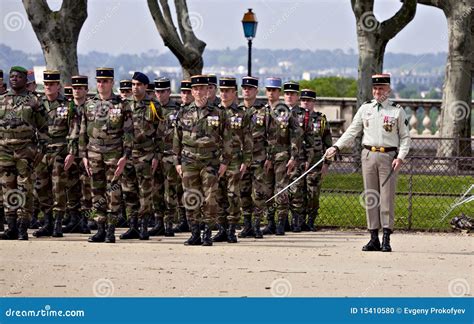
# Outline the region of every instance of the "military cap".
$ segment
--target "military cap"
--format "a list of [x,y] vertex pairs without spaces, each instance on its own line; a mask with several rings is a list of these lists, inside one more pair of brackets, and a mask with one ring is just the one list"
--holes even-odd
[[149,85],[149,79],[144,73],[140,72],[135,72],[133,75],[132,80],[135,80],[141,82],[143,84]]
[[132,88],[132,81],[130,80],[121,80],[119,83],[119,89],[122,90],[131,90]]
[[182,80],[181,82],[180,89],[183,90],[191,90],[191,80]]
[[242,82],[241,86],[249,86],[253,87],[258,88],[258,79],[250,76],[247,76],[242,78]]
[[265,80],[265,87],[268,88],[274,88],[281,89],[282,84],[282,80],[279,78],[274,77],[270,77]]
[[72,86],[88,86],[88,77],[86,76],[80,75],[76,75],[78,76],[72,76]]
[[96,69],[96,79],[113,79],[114,77],[114,70],[113,68],[101,67]]
[[28,74],[28,69],[27,71],[24,67],[16,65],[17,66],[12,66],[10,70],[10,73],[14,72],[18,72]]
[[27,84],[33,83],[36,82],[35,77],[34,71],[32,70],[28,70],[27,73]]
[[3,80],[4,75],[3,70],[0,69],[0,79]]
[[161,78],[159,79],[154,81],[155,86],[155,90],[163,90],[170,89],[171,85],[170,80],[167,78]]
[[64,86],[64,95],[67,96],[72,96],[73,94],[73,89],[71,85],[66,85],[68,86]]
[[217,78],[215,74],[209,74],[207,75],[208,79],[208,83],[209,85],[213,85],[217,86]]
[[372,76],[372,84],[375,85],[390,85],[390,74],[377,74]]
[[147,90],[145,91],[150,92],[154,92],[155,88],[155,87],[154,83],[148,83]]
[[308,89],[304,89],[301,91],[301,95],[300,98],[303,99],[311,99],[315,100],[316,98],[316,92],[314,90]]
[[290,82],[286,82],[283,84],[283,88],[284,92],[299,92],[300,87],[299,84],[299,83],[292,81],[288,81]]
[[56,70],[45,70],[43,73],[43,81],[44,83],[53,82],[60,82],[60,72]]
[[192,86],[199,86],[206,85],[206,87],[209,83],[208,78],[208,76],[204,75],[196,75],[191,77],[191,82]]
[[237,89],[237,83],[235,78],[231,77],[222,77],[219,81],[219,88],[224,89]]

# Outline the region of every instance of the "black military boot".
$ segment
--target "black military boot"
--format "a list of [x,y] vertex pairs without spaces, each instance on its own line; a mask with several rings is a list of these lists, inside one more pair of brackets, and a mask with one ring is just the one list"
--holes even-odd
[[198,223],[194,223],[196,224],[192,224],[191,229],[191,236],[188,240],[184,242],[184,245],[202,245],[202,242],[200,234],[201,234],[200,228],[200,224]]
[[96,221],[93,219],[88,219],[87,221],[87,225],[90,230],[96,230],[98,229],[98,225]]
[[97,233],[90,237],[89,236],[88,242],[95,243],[104,242],[106,237],[105,227],[105,223],[103,222],[99,222],[101,223],[97,223],[97,229],[98,229]]
[[381,251],[384,252],[391,252],[392,250],[391,246],[390,245],[390,236],[392,232],[393,231],[387,228],[383,228],[383,233],[382,246]]
[[62,226],[62,222],[64,214],[62,213],[57,213],[54,222],[54,226],[52,234],[52,237],[63,237]]
[[253,228],[254,233],[254,237],[257,239],[262,239],[263,237],[262,230],[261,232],[260,225],[260,219],[254,219]]
[[173,228],[173,223],[170,221],[169,221],[165,223],[165,231],[164,236],[167,237],[173,237],[175,236]]
[[2,207],[0,207],[0,232],[2,232],[6,229],[4,229],[5,217],[4,208]]
[[[301,216],[300,214],[301,219],[300,217],[301,226],[301,230],[304,232],[310,231],[310,229],[307,222],[306,221],[306,215],[304,212]],[[314,220],[313,221],[314,223]]]
[[32,214],[29,226],[30,229],[38,229],[42,226],[41,225],[38,219],[39,210],[35,209],[34,208],[33,214]]
[[148,227],[148,216],[144,216],[141,221],[141,223],[139,237],[140,240],[149,240],[150,234],[149,236]]
[[[227,235],[225,227],[223,224],[217,224],[218,231],[217,233],[212,239],[213,242],[223,242],[227,241]],[[204,242],[204,239],[203,240]]]
[[115,231],[115,224],[113,224],[109,223],[107,227],[105,239],[105,243],[114,243],[116,242]]
[[277,223],[276,228],[275,235],[282,236],[280,235],[285,235],[285,224],[286,222],[287,216],[286,219],[280,218],[279,217],[278,224]]
[[189,232],[190,230],[190,228],[187,219],[185,208],[181,207],[179,207],[178,209],[179,221],[180,219],[179,224],[172,230],[176,233],[183,232]]
[[132,216],[129,221],[129,229],[125,232],[120,235],[120,239],[122,240],[133,239],[138,239],[139,237],[139,232],[138,221],[136,216]]
[[8,228],[0,237],[3,240],[14,240],[18,239],[19,235],[19,231],[18,230],[16,217],[7,217],[7,220]]
[[270,216],[267,216],[267,220],[268,222],[266,226],[263,230],[263,235],[270,235],[275,234],[276,230],[276,226],[275,222],[274,215]]
[[163,219],[161,216],[162,215],[156,215],[155,213],[155,226],[149,231],[149,235],[152,236],[164,236],[165,232],[164,224]]
[[37,238],[45,236],[51,236],[53,231],[53,218],[52,211],[47,213],[44,216],[44,225],[38,230],[34,232],[33,231],[33,236],[37,237]]
[[301,218],[300,214],[299,214],[295,212],[295,213],[292,214],[292,232],[300,232],[302,231],[301,226]]
[[[211,246],[213,245],[213,241],[211,237],[212,235],[212,231],[210,226],[206,224],[203,231],[202,240],[203,243],[201,244],[204,246]],[[226,236],[227,238],[227,235]]]
[[362,251],[379,251],[381,250],[381,246],[378,235],[378,230],[369,230],[370,234],[371,234],[371,238],[367,245],[363,246]]
[[18,240],[28,240],[28,226],[29,222],[25,220],[20,220],[18,226]]
[[308,225],[308,230],[313,232],[316,231],[316,226],[314,225],[316,217],[315,215],[310,215],[308,216],[308,220],[307,227]]
[[292,229],[290,224],[289,217],[286,217],[285,221],[284,230],[287,231],[291,231]]
[[253,216],[249,215],[245,215],[244,218],[244,227],[240,233],[238,235],[239,238],[243,238],[254,237],[255,235],[255,233],[252,227],[251,217]]
[[79,225],[81,235],[82,234],[90,234],[91,232],[88,225],[88,217],[87,217],[90,213],[90,211],[83,211],[80,216]]
[[81,216],[79,212],[75,210],[71,211],[70,210],[69,216],[70,214],[69,222],[65,225],[63,229],[62,228],[63,233],[81,233],[81,229],[79,225],[80,219]]
[[236,243],[238,242],[237,238],[235,234],[236,226],[235,224],[230,224],[228,229],[227,232],[227,242],[230,243]]

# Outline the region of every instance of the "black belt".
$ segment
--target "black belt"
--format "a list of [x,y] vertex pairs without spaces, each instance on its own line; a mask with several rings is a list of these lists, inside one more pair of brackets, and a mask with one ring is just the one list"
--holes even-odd
[[383,153],[387,152],[396,151],[399,149],[396,147],[382,147],[372,146],[364,145],[364,148],[373,152],[379,152]]

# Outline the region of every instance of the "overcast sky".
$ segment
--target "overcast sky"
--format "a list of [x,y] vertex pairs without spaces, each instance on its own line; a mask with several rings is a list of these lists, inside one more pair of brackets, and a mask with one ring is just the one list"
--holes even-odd
[[[241,18],[248,8],[253,8],[259,22],[254,47],[273,49],[344,49],[357,48],[354,16],[351,9],[350,0],[253,0],[187,0],[191,21],[199,38],[206,42],[209,49],[234,48],[247,45],[242,32]],[[145,0],[89,0],[88,17],[81,31],[78,46],[79,54],[94,51],[108,52],[113,54],[126,53],[141,53],[152,50],[166,51],[152,19]],[[419,54],[447,51],[447,40],[446,20],[441,10],[423,5],[418,5],[415,19],[387,45],[387,51]],[[1,19],[0,42],[13,48],[35,53],[42,51],[26,15],[21,0],[0,0]],[[374,12],[379,21],[389,18],[401,7],[400,0],[375,0]],[[62,1],[48,0],[51,9],[58,10]]]

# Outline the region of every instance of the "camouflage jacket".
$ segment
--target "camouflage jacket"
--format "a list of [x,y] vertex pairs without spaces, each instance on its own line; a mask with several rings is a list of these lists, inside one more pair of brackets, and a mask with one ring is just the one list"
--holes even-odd
[[180,108],[175,102],[170,100],[168,104],[162,107],[163,114],[164,118],[164,133],[163,137],[164,147],[164,155],[168,156],[173,155],[173,143],[174,131],[176,124],[176,122]]
[[303,150],[302,156],[304,160],[313,164],[320,160],[326,149],[333,145],[330,129],[325,115],[319,112],[311,111],[303,122],[304,127]]
[[252,140],[252,160],[258,162],[264,161],[268,158],[270,153],[269,148],[267,137],[267,127],[269,123],[271,116],[268,109],[262,105],[255,105],[247,109],[244,104],[242,103],[238,106],[245,110],[245,112],[248,117],[250,125],[250,132]]
[[199,161],[212,160],[228,165],[232,157],[231,136],[229,123],[224,112],[216,107],[209,104],[202,108],[198,108],[194,102],[185,109],[179,110],[178,119],[176,125],[173,143],[173,151],[175,155],[175,164],[179,165],[184,161],[191,162],[197,160]]
[[106,153],[113,151],[118,151],[128,158],[131,156],[133,143],[133,122],[131,109],[127,102],[122,100],[119,96],[113,94],[109,99],[103,100],[97,95],[85,103],[85,110],[82,116],[79,137],[79,152],[81,157],[87,157],[87,151],[90,150],[95,152]]
[[270,110],[271,117],[269,121],[267,133],[270,149],[269,158],[272,162],[289,160],[290,158],[297,159],[299,156],[301,149],[303,131],[297,122],[297,118],[295,113],[290,111],[289,107],[283,103],[279,103],[273,109],[267,104],[265,107]]
[[132,108],[133,124],[133,156],[142,156],[144,152],[154,151],[156,159],[160,159],[163,151],[163,143],[164,121],[162,109],[158,101],[146,95],[140,102],[135,101],[133,96],[127,97],[128,105]]
[[219,106],[226,114],[230,126],[232,153],[233,157],[238,157],[238,162],[248,165],[252,162],[252,150],[253,144],[252,135],[250,131],[250,117],[243,108],[233,103],[230,107],[224,107],[221,103]]
[[46,146],[49,141],[47,133],[48,125],[48,119],[46,111],[36,96],[26,90],[17,95],[11,90],[5,94],[0,96],[0,145],[11,145],[33,143],[38,143],[41,145]]

